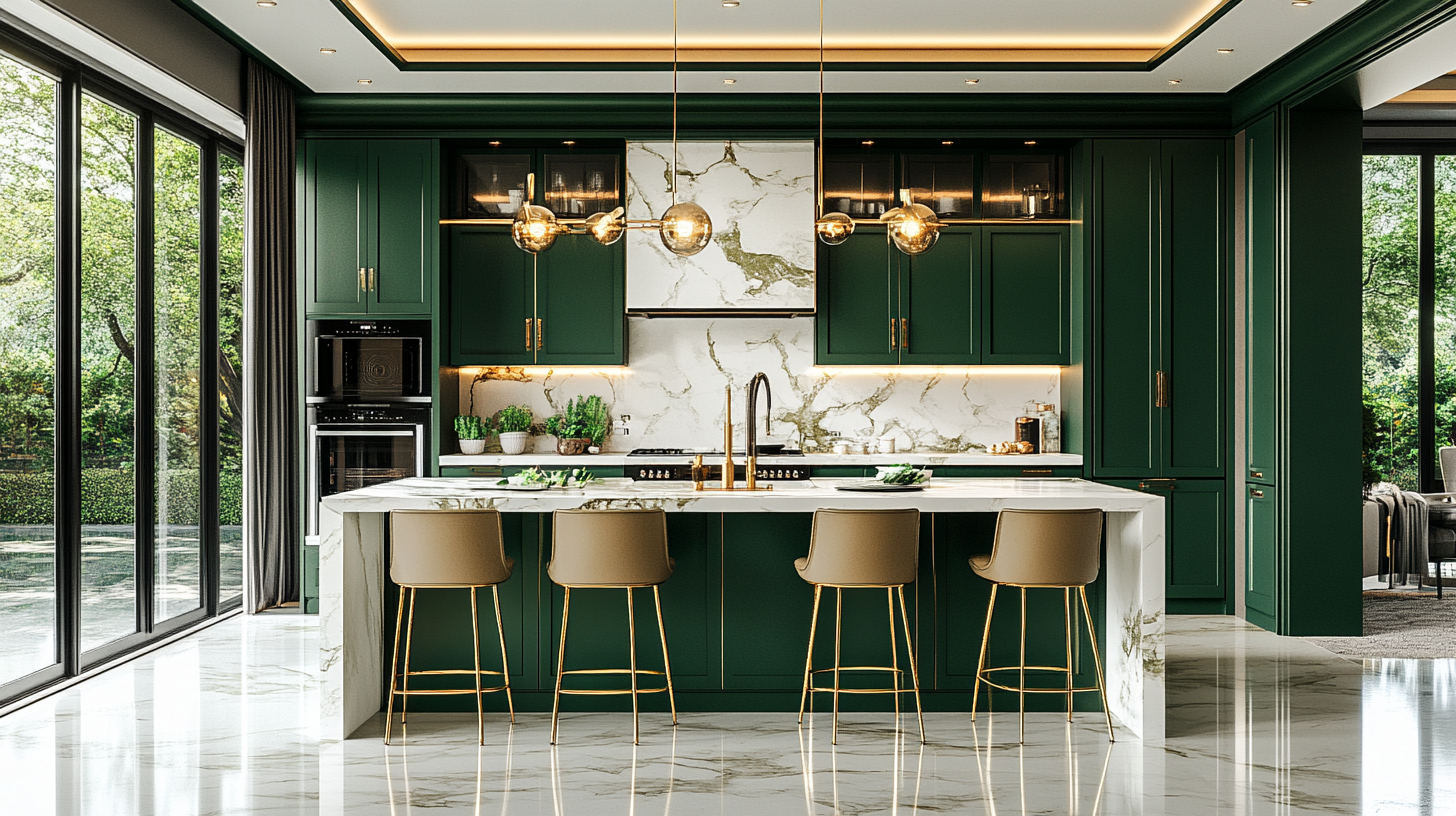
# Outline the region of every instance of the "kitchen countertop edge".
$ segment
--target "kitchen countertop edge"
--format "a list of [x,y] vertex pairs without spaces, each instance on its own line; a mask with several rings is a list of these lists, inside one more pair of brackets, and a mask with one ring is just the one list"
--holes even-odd
[[[763,464],[795,464],[811,466],[868,466],[906,464],[921,466],[995,466],[1033,468],[1058,467],[1082,467],[1083,455],[1066,453],[1021,455],[994,455],[982,453],[951,453],[913,452],[915,453],[842,455],[828,454],[807,454],[800,456],[759,456],[758,461]],[[591,466],[610,467],[632,465],[678,465],[691,463],[692,455],[660,456],[630,456],[620,452],[608,452],[596,455],[565,456],[552,453],[525,453],[517,455],[489,454],[474,455],[456,454],[441,455],[438,462],[441,467],[516,466],[521,467],[538,466],[552,468]],[[705,463],[717,464],[721,457],[705,456]],[[736,452],[735,463],[742,464],[746,457]]]

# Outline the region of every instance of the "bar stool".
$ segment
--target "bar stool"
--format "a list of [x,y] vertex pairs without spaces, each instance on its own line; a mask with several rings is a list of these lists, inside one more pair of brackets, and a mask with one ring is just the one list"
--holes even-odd
[[[898,596],[912,683],[922,744],[925,738],[918,683],[918,674],[904,598],[904,585],[914,582],[918,568],[919,538],[919,510],[867,510],[821,509],[815,512],[808,556],[793,563],[801,578],[814,586],[814,599],[799,716],[802,725],[806,702],[812,703],[811,693],[820,692],[833,694],[832,744],[836,744],[840,693],[893,693],[897,724],[900,710],[901,681],[895,627],[895,600]],[[846,588],[882,588],[886,589],[890,628],[892,666],[861,666],[845,667],[841,665],[842,591]],[[834,667],[813,669],[813,655],[822,590],[827,586],[836,590]],[[892,679],[892,688],[862,689],[841,689],[840,676],[841,671],[888,671]],[[835,675],[832,688],[815,686],[812,675],[831,672]]]
[[[511,577],[514,561],[504,554],[500,515],[495,509],[485,510],[394,510],[390,514],[390,578],[400,587],[384,742],[389,745],[395,697],[401,697],[401,725],[405,724],[409,695],[475,694],[477,706],[479,742],[483,744],[483,692],[505,691],[513,725],[515,721],[498,587]],[[410,671],[409,667],[415,598],[419,588],[468,588],[470,592],[474,669]],[[476,589],[492,588],[503,668],[499,671],[481,670]],[[411,676],[473,674],[474,689],[408,689]],[[481,675],[500,675],[502,685],[485,688],[481,687]],[[400,636],[403,623],[405,644],[404,663],[400,671]],[[405,612],[406,594],[409,599],[408,623]]]
[[[552,557],[547,570],[551,580],[565,589],[552,718],[551,744],[556,744],[560,697],[564,694],[599,695],[631,694],[632,698],[634,745],[639,743],[638,693],[667,692],[674,726],[677,718],[659,588],[671,575],[675,564],[668,554],[665,513],[661,509],[641,510],[558,510],[553,513]],[[627,590],[630,669],[564,669],[564,663],[572,588],[611,588]],[[664,661],[664,672],[636,668],[634,589],[652,587]],[[565,674],[628,674],[631,681],[630,689],[598,690],[562,688]],[[664,688],[638,688],[638,674],[664,676]]]
[[[1096,636],[1084,587],[1098,576],[1103,513],[1095,509],[1080,510],[1002,510],[998,516],[992,554],[974,556],[969,560],[973,572],[992,583],[973,695],[972,718],[974,722],[980,685],[1019,693],[1019,741],[1024,743],[1025,697],[1027,693],[1065,693],[1069,723],[1072,718],[1074,693],[1097,691],[1101,696],[1110,742],[1114,739]],[[1063,590],[1067,667],[1026,666],[1026,590],[1030,588],[1059,588]],[[1020,658],[1017,666],[985,667],[986,657],[998,588],[1003,585],[1021,588]],[[1096,676],[1096,687],[1074,688],[1072,655],[1073,619],[1070,590],[1077,589],[1090,636]],[[1026,688],[1026,669],[1066,673],[1065,688]],[[1019,671],[1018,685],[1013,687],[990,680],[992,672]]]

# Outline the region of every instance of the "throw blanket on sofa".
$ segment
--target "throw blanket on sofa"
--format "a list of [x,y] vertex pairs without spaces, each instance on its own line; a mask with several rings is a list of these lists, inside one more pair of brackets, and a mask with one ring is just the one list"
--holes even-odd
[[1370,499],[1380,506],[1381,552],[1386,555],[1386,535],[1388,530],[1389,553],[1383,560],[1385,570],[1380,577],[1393,583],[1407,584],[1411,583],[1422,584],[1427,572],[1429,511],[1426,499],[1419,493],[1401,490],[1393,485],[1383,484],[1372,489]]

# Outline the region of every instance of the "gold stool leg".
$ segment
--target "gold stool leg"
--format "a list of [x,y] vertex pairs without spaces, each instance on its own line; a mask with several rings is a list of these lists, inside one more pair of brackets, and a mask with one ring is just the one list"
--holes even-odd
[[1064,587],[1064,602],[1065,634],[1067,677],[1066,687],[1067,711],[1067,718],[1070,723],[1073,717],[1073,681],[1072,640],[1073,634],[1070,599],[1070,588]]
[[515,725],[515,716],[511,689],[509,679],[509,667],[503,625],[503,620],[499,600],[498,585],[492,585],[492,591],[502,658],[502,674],[509,711],[511,724]]
[[389,744],[391,734],[393,709],[397,692],[398,670],[399,666],[401,633],[404,616],[404,605],[406,590],[401,588],[397,608],[396,631],[394,641],[391,665],[390,691],[387,707],[386,729],[384,739],[385,745]]
[[479,638],[478,625],[478,612],[476,588],[472,586],[470,590],[470,599],[472,623],[472,632],[474,667],[475,699],[477,704],[478,726],[478,743],[483,746],[483,704],[481,687]]
[[923,712],[920,699],[918,679],[918,671],[915,654],[911,640],[910,627],[904,599],[904,586],[899,586],[898,590],[900,609],[907,647],[907,654],[910,667],[918,720],[922,744],[926,743],[923,719]]
[[563,617],[562,621],[560,643],[558,651],[558,663],[553,701],[552,722],[550,744],[555,745],[557,741],[558,716],[564,666],[564,654],[566,642],[566,636],[569,613],[570,593],[570,587],[564,587]]
[[1019,742],[1024,744],[1025,687],[1025,669],[1026,661],[1025,657],[1026,639],[1026,589],[1023,585],[1020,589],[1020,610],[1021,614],[1020,633],[1019,680],[1018,688],[1019,728]]
[[836,591],[835,651],[834,660],[833,711],[832,735],[831,744],[837,746],[837,733],[839,706],[840,673],[841,659],[842,590],[840,587],[835,587]]
[[1094,626],[1084,587],[1079,587],[1081,605],[1086,618],[1092,645],[1092,650],[1097,679],[1097,686],[1100,693],[1105,714],[1110,742],[1115,741],[1105,687],[1101,661],[1097,646],[1097,640]]
[[635,641],[635,617],[633,601],[633,591],[632,587],[627,587],[627,603],[629,623],[629,657],[631,684],[631,691],[633,718],[633,742],[635,746],[639,743],[638,688]]
[[[973,702],[971,718],[975,722],[980,684],[982,683],[982,672],[986,658],[987,647],[994,613],[998,584],[992,583],[983,633],[983,636],[973,689]],[[990,692],[988,686],[988,703]]]
[[813,650],[819,612],[822,587],[815,583],[813,607],[805,667],[803,688],[801,694],[801,703],[799,711],[798,721],[801,726],[807,701],[812,709],[812,698],[810,690]]
[[401,703],[401,726],[405,726],[407,713],[409,673],[414,610],[417,588],[411,587],[409,591],[410,595],[408,615],[405,636],[405,655],[402,676],[402,682],[404,694]]
[[664,659],[664,670],[667,690],[672,716],[672,723],[675,728],[678,723],[667,642],[660,598],[659,586],[653,585],[653,592],[657,618]]
[[895,609],[894,600],[894,589],[886,586],[887,594],[887,605],[889,617],[892,659],[892,682],[896,728],[898,729],[900,717],[900,686],[899,682],[900,672],[898,666],[898,649],[896,641]]

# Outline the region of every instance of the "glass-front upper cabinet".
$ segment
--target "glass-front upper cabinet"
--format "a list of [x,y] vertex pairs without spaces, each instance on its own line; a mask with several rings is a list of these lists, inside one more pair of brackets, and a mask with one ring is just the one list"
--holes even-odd
[[538,183],[543,185],[544,204],[560,218],[579,219],[600,212],[609,212],[622,204],[620,180],[621,157],[615,154],[567,153],[547,153],[542,156],[543,178],[538,176]]
[[1067,213],[1065,187],[1065,156],[1059,153],[1027,153],[1005,154],[990,153],[987,158],[982,197],[982,219],[1064,219]]
[[839,212],[855,218],[876,218],[888,209],[895,206],[894,177],[894,160],[891,154],[870,155],[824,156],[824,208],[826,212]]
[[975,173],[977,157],[973,154],[948,154],[944,155],[905,155],[904,160],[904,187],[909,188],[913,202],[929,207],[939,218],[975,218],[976,194]]
[[452,218],[510,218],[520,207],[524,199],[527,175],[532,171],[534,152],[493,152],[461,152],[457,157],[456,201]]

